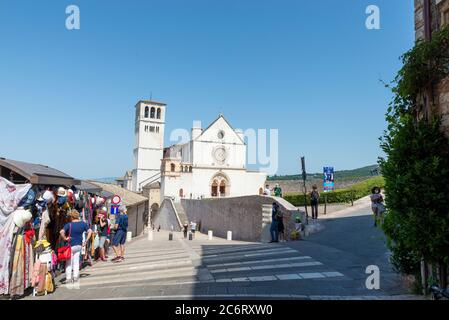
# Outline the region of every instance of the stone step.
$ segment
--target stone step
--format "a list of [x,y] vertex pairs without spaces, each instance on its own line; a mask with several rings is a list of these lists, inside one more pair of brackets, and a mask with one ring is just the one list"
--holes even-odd
[[113,275],[108,274],[104,275],[96,275],[90,276],[86,278],[81,278],[80,283],[81,286],[88,286],[112,284],[117,283],[123,283],[140,282],[158,279],[164,279],[179,278],[191,276],[197,276],[198,270],[193,267],[181,267],[179,268],[175,268],[163,270],[153,270],[142,272],[116,273]]

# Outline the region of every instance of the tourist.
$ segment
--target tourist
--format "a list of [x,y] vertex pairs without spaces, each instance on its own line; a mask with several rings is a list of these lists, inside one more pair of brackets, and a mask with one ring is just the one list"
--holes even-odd
[[371,202],[371,206],[374,217],[374,227],[377,227],[378,221],[382,216],[385,211],[385,207],[383,204],[383,197],[381,193],[381,189],[378,187],[373,187],[372,189],[372,193],[370,197]]
[[[60,232],[60,237],[68,243],[66,244],[71,246],[71,258],[65,262],[66,267],[65,270],[66,280],[66,284],[71,282],[75,283],[78,282],[79,278],[80,260],[80,256],[82,249],[90,239],[92,235],[92,231],[84,221],[80,221],[80,216],[78,210],[72,210],[69,214],[71,222],[66,224]],[[87,237],[85,242],[83,244],[83,233],[87,231]]]
[[281,199],[283,195],[282,190],[279,184],[280,183],[277,183],[274,189],[274,195],[277,197],[281,197]]
[[127,236],[128,220],[127,210],[125,206],[121,206],[119,210],[120,214],[117,220],[115,225],[116,233],[113,240],[113,249],[116,257],[111,260],[116,263],[121,262],[125,260],[124,253],[125,255],[125,245]]
[[284,231],[285,229],[283,221],[283,217],[282,213],[278,210],[278,214],[277,212],[278,218],[278,237],[280,242],[286,242],[285,234]]
[[269,185],[267,184],[264,191],[264,195],[267,196],[271,196],[271,191]]
[[191,224],[191,231],[193,240],[195,238],[195,234],[197,226],[197,224],[196,223],[192,221]]
[[184,238],[187,239],[188,235],[188,229],[189,225],[187,221],[186,221],[183,226],[183,228]]
[[320,195],[317,189],[317,185],[313,185],[312,190],[311,194],[310,192],[311,201],[312,219],[317,219],[318,217],[318,208]]
[[106,258],[105,247],[108,235],[108,223],[106,217],[106,212],[102,210],[101,209],[99,216],[97,228],[99,237],[99,254],[101,261],[107,261]]
[[279,215],[279,206],[275,201],[272,206],[272,221],[270,231],[271,236],[271,240],[270,243],[277,242],[279,242],[279,221],[278,223]]

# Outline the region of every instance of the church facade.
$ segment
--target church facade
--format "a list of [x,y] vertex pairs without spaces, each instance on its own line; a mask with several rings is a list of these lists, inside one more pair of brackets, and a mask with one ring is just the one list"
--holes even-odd
[[244,140],[243,131],[234,129],[222,114],[210,125],[204,129],[199,126],[192,127],[190,140],[186,143],[178,144],[163,148],[166,109],[166,104],[149,101],[139,101],[136,106],[136,147],[134,151],[135,168],[132,172],[132,191],[141,192],[145,186],[160,181],[160,193],[161,201],[168,196],[177,202],[184,198],[189,199],[198,199],[257,195],[263,193],[265,183],[267,176],[264,172],[246,170],[246,163],[247,146]]

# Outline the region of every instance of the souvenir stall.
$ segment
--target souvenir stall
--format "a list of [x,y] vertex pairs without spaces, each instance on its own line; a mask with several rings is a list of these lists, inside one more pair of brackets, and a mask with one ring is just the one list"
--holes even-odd
[[[81,182],[57,170],[41,165],[33,164],[0,158],[0,295],[12,298],[20,297],[31,291],[35,294],[46,294],[54,290],[53,279],[64,266],[57,259],[57,250],[65,244],[60,240],[59,232],[68,221],[68,213],[73,209],[78,210],[82,215],[83,220],[91,226],[94,219],[95,210],[107,200],[97,196],[93,193],[101,193],[102,189],[90,190],[82,190]],[[79,190],[76,185],[80,186]]]

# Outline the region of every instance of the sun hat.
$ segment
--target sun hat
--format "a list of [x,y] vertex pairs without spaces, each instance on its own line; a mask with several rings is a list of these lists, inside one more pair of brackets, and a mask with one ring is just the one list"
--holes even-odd
[[16,226],[20,228],[22,227],[28,222],[32,219],[32,214],[29,210],[25,210],[23,207],[19,207],[14,213],[13,220]]
[[96,201],[96,205],[99,206],[105,203],[105,199],[101,197],[98,197]]
[[44,192],[43,196],[42,196],[45,201],[47,201],[47,203],[53,203],[55,199],[54,196],[53,192],[49,190],[48,190]]
[[59,187],[57,193],[58,197],[66,197],[67,195],[67,190],[62,187]]

